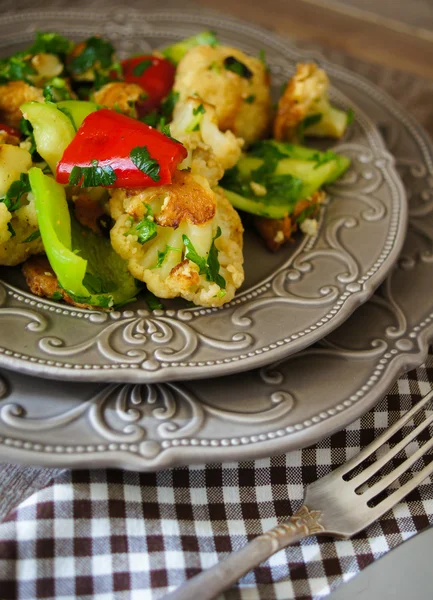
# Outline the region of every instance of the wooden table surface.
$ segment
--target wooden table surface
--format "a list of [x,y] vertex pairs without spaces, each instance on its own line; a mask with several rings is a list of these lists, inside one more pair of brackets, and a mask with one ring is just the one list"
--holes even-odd
[[[331,0],[250,0],[195,0],[196,4],[262,25],[280,34],[316,43],[328,48],[332,48],[366,61],[388,66],[433,80],[433,0],[379,0],[375,1],[353,0],[346,2]],[[419,23],[424,23],[426,27],[421,27]],[[363,9],[367,4],[369,10]]]

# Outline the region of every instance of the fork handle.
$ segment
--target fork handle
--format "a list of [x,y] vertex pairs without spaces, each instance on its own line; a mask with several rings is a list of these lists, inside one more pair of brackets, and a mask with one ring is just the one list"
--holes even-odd
[[243,548],[209,569],[190,579],[180,588],[165,596],[164,600],[190,600],[194,598],[200,598],[200,600],[211,600],[230,587],[240,578],[266,560],[275,553],[285,547],[311,535],[326,532],[320,521],[322,515],[320,511],[311,510],[304,505],[284,523],[277,526],[254,539]]

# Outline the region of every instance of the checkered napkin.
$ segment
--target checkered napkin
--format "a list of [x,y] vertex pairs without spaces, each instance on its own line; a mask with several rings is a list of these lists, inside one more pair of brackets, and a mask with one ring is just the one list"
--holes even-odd
[[[299,508],[304,486],[322,476],[354,455],[431,389],[433,382],[433,354],[425,365],[401,378],[384,400],[373,410],[344,430],[312,447],[269,459],[248,462],[179,468],[155,473],[136,473],[117,471],[78,471],[63,474],[48,487],[27,498],[0,526],[0,600],[19,599],[141,600],[162,598],[189,578],[218,562]],[[228,600],[303,599],[321,598],[392,548],[433,523],[433,484],[427,480],[392,511],[357,537],[345,542],[313,537],[280,552],[248,574],[223,597]]]

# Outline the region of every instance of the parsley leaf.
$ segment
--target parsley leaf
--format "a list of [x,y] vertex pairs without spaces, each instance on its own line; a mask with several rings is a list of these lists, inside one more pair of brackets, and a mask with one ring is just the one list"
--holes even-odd
[[320,157],[319,153],[316,158],[316,163],[314,167],[314,170],[326,163],[336,159],[337,157],[335,153],[329,150],[325,152]]
[[139,77],[143,75],[143,74],[148,68],[152,66],[152,60],[148,59],[145,59],[133,67],[132,71],[134,75],[135,76]]
[[158,257],[156,265],[151,269],[153,269],[160,268],[162,265],[167,255],[170,251],[180,251],[180,248],[169,246],[168,243],[163,251],[158,251]]
[[349,126],[354,120],[355,116],[353,108],[349,108],[347,112],[347,126]]
[[23,242],[24,243],[29,243],[37,239],[41,236],[39,229],[37,229],[28,236]]
[[160,301],[153,293],[148,290],[144,293],[144,298],[148,306],[149,310],[153,311],[154,310],[163,310],[164,306]]
[[146,146],[137,146],[131,150],[130,155],[131,160],[136,167],[145,174],[149,176],[153,181],[157,182],[160,178],[160,166],[157,160],[152,158]]
[[249,103],[247,104],[252,104],[254,101],[256,97],[254,94],[252,94],[245,98],[244,97],[244,102]]
[[0,82],[16,81],[21,80],[31,85],[32,83],[28,76],[35,75],[36,71],[30,62],[31,56],[25,52],[20,52],[8,58],[0,60]]
[[198,254],[189,238],[184,234],[181,236],[186,249],[185,252],[185,258],[196,264],[199,268],[199,275],[205,274],[207,281],[217,283],[221,289],[225,289],[226,285],[225,279],[219,274],[220,266],[218,258],[218,254],[219,252],[215,245],[215,240],[221,236],[221,228],[218,227],[210,248],[207,258],[202,257]]
[[143,219],[136,224],[131,226],[131,228],[124,234],[125,236],[132,235],[137,235],[138,239],[137,241],[142,245],[156,237],[157,233],[157,228],[156,224],[153,219],[151,214],[148,209],[148,215]]
[[222,232],[220,227],[218,227],[215,237],[213,238],[211,246],[208,255],[207,264],[208,262],[208,272],[206,276],[207,279],[216,283],[220,288],[225,289],[226,285],[225,279],[221,276],[219,272],[220,268],[218,257],[219,252],[215,245],[215,240],[221,236]]
[[113,184],[116,180],[116,174],[110,165],[103,166],[99,166],[97,160],[93,160],[90,167],[86,167],[74,166],[69,177],[69,185],[76,185],[82,187],[90,187],[107,186]]
[[73,99],[68,88],[66,80],[59,77],[55,77],[48,81],[45,85],[43,89],[43,95],[46,102],[59,102],[64,100],[68,100]]
[[317,113],[309,115],[302,120],[299,124],[297,128],[297,133],[300,140],[303,141],[304,137],[305,130],[309,127],[321,121],[322,117],[322,113]]
[[6,206],[9,212],[13,212],[20,208],[21,204],[21,199],[23,195],[31,191],[28,174],[26,173],[21,173],[20,179],[13,182],[10,186],[5,196],[0,199],[0,202],[3,202]]
[[174,108],[179,98],[179,93],[171,89],[169,93],[163,101],[160,106],[160,110],[161,116],[165,117],[167,121],[170,121],[171,119]]
[[204,114],[206,112],[204,107],[203,104],[201,104],[197,107],[193,108],[193,115],[195,116],[200,114]]
[[154,128],[156,128],[161,119],[164,118],[164,123],[165,121],[165,117],[160,118],[157,112],[153,111],[148,114],[140,118],[139,120],[144,123]]
[[65,55],[69,53],[73,47],[73,43],[63,36],[59,34],[51,32],[43,32],[37,31],[33,45],[29,48],[28,52],[34,54],[43,53],[47,53],[61,55]]
[[8,221],[7,228],[11,235],[11,237],[15,237],[16,235],[16,233],[11,223],[9,222]]
[[253,73],[245,64],[241,62],[233,56],[229,56],[224,59],[224,65],[225,69],[231,71],[244,78],[249,79],[253,78]]
[[93,36],[85,40],[82,52],[73,58],[69,65],[69,69],[73,75],[81,74],[85,72],[98,64],[101,68],[106,69],[110,67],[113,61],[114,49],[111,43],[99,37]]
[[30,143],[29,153],[33,155],[36,151],[36,144],[33,132],[33,128],[29,121],[22,117],[20,121],[19,127],[22,134],[27,138]]

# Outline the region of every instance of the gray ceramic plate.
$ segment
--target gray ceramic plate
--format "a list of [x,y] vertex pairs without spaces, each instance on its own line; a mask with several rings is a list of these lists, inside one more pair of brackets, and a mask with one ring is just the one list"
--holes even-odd
[[400,373],[424,361],[433,330],[433,146],[418,125],[390,98],[360,77],[347,74],[338,82],[343,91],[379,125],[390,151],[394,154],[409,197],[409,229],[401,259],[379,291],[343,325],[321,343],[266,369],[222,378],[174,384],[100,386],[94,383],[59,383],[40,380],[4,371],[0,405],[0,460],[15,461],[51,466],[115,466],[129,469],[152,470],[176,465],[255,458],[307,446],[345,426],[367,411],[383,396]]
[[[319,233],[313,238],[305,238],[286,251],[273,255],[264,250],[252,232],[245,237],[246,284],[234,300],[221,309],[185,309],[174,303],[169,310],[150,313],[138,303],[121,312],[101,313],[80,310],[36,298],[27,292],[17,269],[2,269],[0,277],[0,326],[1,334],[0,365],[39,376],[87,381],[157,382],[223,375],[258,367],[301,350],[326,335],[345,320],[357,306],[368,299],[392,266],[402,246],[406,225],[406,206],[404,190],[393,164],[374,125],[362,109],[355,108],[356,120],[347,137],[335,148],[351,156],[353,163],[347,175],[330,190],[331,202],[323,211]],[[30,40],[35,29],[56,30],[77,38],[96,32],[111,38],[122,55],[146,51],[154,47],[209,27],[217,30],[222,40],[257,55],[262,47],[266,50],[276,91],[286,81],[296,62],[310,58],[265,32],[238,22],[189,12],[138,12],[122,11],[106,14],[79,11],[60,14],[47,12],[0,17],[1,46],[9,51]],[[343,87],[358,87],[358,77],[340,68],[325,65],[337,87],[333,91],[334,100],[346,108],[358,104],[357,96],[350,101],[339,91]]]

